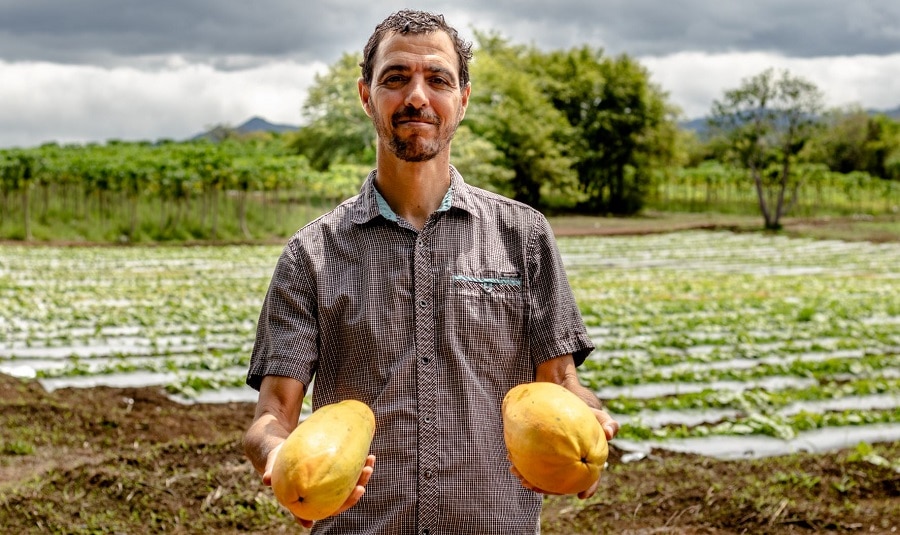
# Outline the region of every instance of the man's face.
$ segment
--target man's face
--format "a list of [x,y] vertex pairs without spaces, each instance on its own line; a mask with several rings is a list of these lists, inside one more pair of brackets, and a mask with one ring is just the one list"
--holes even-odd
[[379,45],[374,64],[371,87],[359,81],[359,91],[363,106],[375,125],[380,147],[387,150],[401,160],[412,162],[427,161],[448,150],[453,136],[465,113],[470,90],[468,86],[461,90],[459,85],[458,60],[450,37],[444,31],[415,35],[389,34]]

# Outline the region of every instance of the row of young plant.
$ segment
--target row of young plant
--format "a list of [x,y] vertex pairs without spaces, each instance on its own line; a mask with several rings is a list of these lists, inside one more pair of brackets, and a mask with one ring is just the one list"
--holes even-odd
[[[334,163],[325,172],[312,168],[306,157],[294,154],[283,139],[253,141],[128,143],[120,142],[82,146],[47,145],[33,149],[0,149],[0,239],[92,241],[243,240],[285,236],[322,209],[356,193],[369,167]],[[793,204],[791,215],[861,214],[878,215],[900,212],[900,183],[858,172],[849,174],[833,173],[820,165],[798,165],[788,201]],[[648,208],[667,211],[758,212],[756,192],[746,171],[714,162],[691,168],[667,170],[656,175],[646,200]],[[490,178],[471,175],[466,178],[475,185],[493,188]]]
[[[594,389],[606,395],[609,409],[625,419],[620,436],[634,439],[700,437],[711,435],[764,434],[788,439],[808,429],[851,425],[900,423],[900,366],[900,279],[896,275],[900,245],[803,240],[748,234],[690,232],[633,238],[569,239],[564,253],[576,293],[598,348],[584,367],[582,378]],[[673,422],[660,422],[652,415],[674,413]]]
[[[794,169],[786,200],[790,205],[789,216],[842,215],[865,214],[872,215],[896,214],[900,211],[900,182],[876,177],[861,171],[842,173],[829,170],[824,164],[799,164]],[[716,161],[708,161],[696,167],[681,168],[660,174],[655,181],[647,198],[648,207],[662,211],[713,211],[721,213],[756,213],[758,197],[748,170],[726,165]]]
[[0,150],[0,234],[3,238],[48,240],[61,238],[55,233],[68,232],[64,238],[100,241],[156,241],[168,239],[245,239],[283,236],[312,216],[301,209],[331,204],[356,193],[368,169],[338,165],[325,172],[313,171],[305,157],[289,153],[282,143],[225,141],[218,143],[204,142],[116,143],[81,146],[46,145],[38,148]]
[[[638,439],[749,433],[787,437],[810,428],[866,424],[899,425],[900,349],[900,245],[803,240],[753,234],[686,232],[655,236],[563,239],[559,241],[575,293],[597,349],[582,367],[582,381],[596,391],[624,423],[620,437]],[[0,370],[38,378],[52,386],[143,381],[159,384],[178,396],[202,400],[219,391],[250,392],[244,382],[259,306],[281,247],[264,246],[120,248],[73,248],[0,246]]]
[[90,384],[91,379],[107,384],[127,383],[160,384],[172,392],[203,393],[188,389],[190,375],[210,375],[209,387],[238,386],[241,373],[245,373],[261,299],[279,252],[278,248],[245,246],[132,248],[108,247],[4,247],[0,247],[0,361],[0,369],[24,376],[33,376],[55,386]]

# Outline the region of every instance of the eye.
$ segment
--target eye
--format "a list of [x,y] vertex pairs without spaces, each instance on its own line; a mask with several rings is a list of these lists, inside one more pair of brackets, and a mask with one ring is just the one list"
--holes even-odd
[[386,77],[382,80],[381,84],[388,86],[397,86],[401,85],[406,82],[406,77],[402,75],[398,74],[394,74]]
[[434,77],[431,79],[431,83],[435,85],[450,85],[450,81],[442,77]]

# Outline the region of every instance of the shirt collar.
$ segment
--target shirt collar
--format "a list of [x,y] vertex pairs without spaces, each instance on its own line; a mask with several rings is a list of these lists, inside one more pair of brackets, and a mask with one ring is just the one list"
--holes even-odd
[[[390,221],[396,222],[398,217],[375,187],[374,182],[377,173],[374,169],[368,175],[362,187],[352,220],[355,224],[365,224],[379,215]],[[451,184],[444,197],[437,211],[442,212],[448,211],[452,208],[459,208],[468,212],[473,212],[466,185],[461,175],[454,167],[450,165]]]

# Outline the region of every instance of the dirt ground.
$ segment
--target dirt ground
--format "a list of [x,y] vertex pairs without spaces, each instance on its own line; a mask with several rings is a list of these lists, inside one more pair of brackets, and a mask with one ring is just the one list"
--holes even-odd
[[[192,533],[304,533],[279,506],[241,453],[240,437],[253,415],[252,404],[183,405],[172,401],[156,388],[115,388],[64,389],[48,393],[36,382],[0,376],[0,533]],[[889,464],[900,457],[900,443],[879,444],[870,452],[850,450],[824,455],[803,454],[759,460],[723,461],[656,450],[642,461],[625,463],[614,442],[600,491],[592,499],[546,498],[541,530],[545,535],[620,534],[725,534],[900,533],[900,474]],[[555,225],[558,235],[654,233],[664,221],[597,226],[596,221],[571,219]],[[700,221],[685,223],[684,228],[746,228],[746,224]],[[864,239],[855,227],[850,235]]]
[[[240,450],[240,435],[252,418],[251,404],[186,405],[175,403],[155,388],[123,388],[61,389],[48,394],[38,383],[0,375],[0,525],[5,533],[269,533],[302,532],[274,502],[270,490],[263,486]],[[819,533],[896,533],[900,528],[900,474],[850,450],[828,455],[797,455],[759,461],[724,461],[659,451],[639,462],[621,463],[621,452],[613,446],[601,490],[593,499],[547,498],[543,518],[543,533],[554,535],[614,533],[646,534]],[[879,445],[874,452],[883,459],[898,459],[900,444]]]

